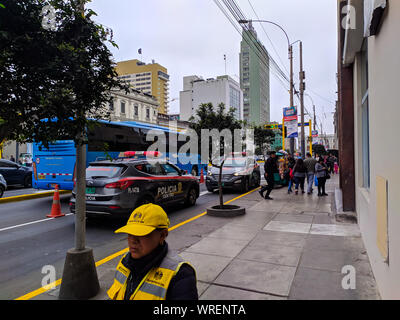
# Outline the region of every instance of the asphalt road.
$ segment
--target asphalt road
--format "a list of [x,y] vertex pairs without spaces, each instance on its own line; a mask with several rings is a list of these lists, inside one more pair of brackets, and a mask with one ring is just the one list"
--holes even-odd
[[[45,265],[51,265],[55,267],[57,279],[61,278],[67,250],[74,247],[74,215],[69,213],[68,206],[70,195],[60,195],[62,212],[67,216],[55,219],[45,217],[51,212],[52,201],[51,197],[0,204],[0,299],[14,299],[41,287],[43,278],[42,269]],[[86,246],[93,248],[95,261],[98,261],[126,247],[126,234],[115,234],[114,231],[125,223],[125,221],[95,220],[87,224],[86,231]],[[201,184],[201,195],[198,199],[196,205],[188,208],[182,205],[177,205],[166,208],[172,226],[204,212],[208,206],[218,203],[218,193],[210,193],[205,190],[205,184]],[[232,193],[226,192],[223,201],[227,201],[239,195],[238,193]]]

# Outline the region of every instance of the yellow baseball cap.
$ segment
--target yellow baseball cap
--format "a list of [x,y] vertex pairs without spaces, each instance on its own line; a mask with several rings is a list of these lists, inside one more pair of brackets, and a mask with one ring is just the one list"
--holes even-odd
[[160,206],[149,203],[141,206],[137,208],[132,212],[128,221],[126,225],[116,230],[115,233],[125,233],[137,236],[143,236],[147,235],[153,231],[157,228],[168,228],[170,224],[167,214],[165,212]]

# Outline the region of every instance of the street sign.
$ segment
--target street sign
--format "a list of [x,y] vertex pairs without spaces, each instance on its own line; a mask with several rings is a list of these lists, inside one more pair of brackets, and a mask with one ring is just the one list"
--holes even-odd
[[292,107],[283,108],[283,116],[285,123],[286,121],[297,120],[298,118],[297,112],[297,108],[296,106],[292,106]]
[[312,133],[312,137],[318,137],[318,131],[317,130],[313,130]]

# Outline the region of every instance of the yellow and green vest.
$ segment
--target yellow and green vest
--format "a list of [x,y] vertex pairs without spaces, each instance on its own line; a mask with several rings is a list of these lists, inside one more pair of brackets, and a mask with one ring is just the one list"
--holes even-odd
[[[183,264],[186,264],[190,266],[194,269],[191,265],[180,257],[168,251],[168,252],[159,266],[151,269],[144,277],[137,287],[133,294],[128,298],[131,300],[165,300],[169,285],[172,279],[177,273]],[[124,298],[127,286],[127,281],[131,272],[131,271],[122,264],[123,257],[117,266],[113,284],[107,292],[108,296],[113,300],[124,300]]]

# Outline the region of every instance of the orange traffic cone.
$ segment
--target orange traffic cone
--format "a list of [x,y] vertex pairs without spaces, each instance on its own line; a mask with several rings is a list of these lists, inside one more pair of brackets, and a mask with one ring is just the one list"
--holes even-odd
[[56,218],[61,217],[66,215],[62,213],[61,212],[61,207],[60,202],[58,185],[56,185],[54,194],[52,207],[51,212],[49,215],[46,215],[47,217],[52,218]]
[[204,183],[204,177],[203,168],[201,168],[200,182],[199,180],[200,183]]

